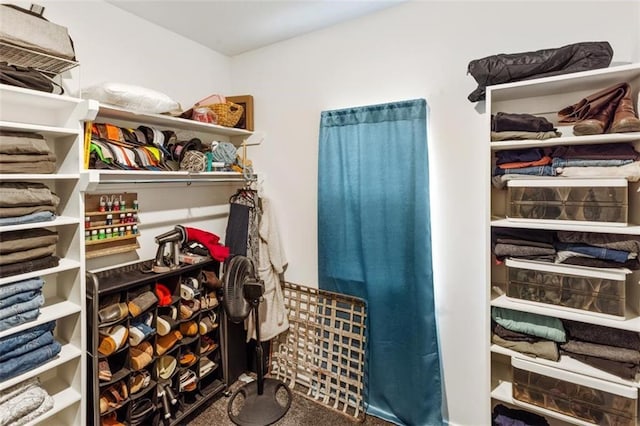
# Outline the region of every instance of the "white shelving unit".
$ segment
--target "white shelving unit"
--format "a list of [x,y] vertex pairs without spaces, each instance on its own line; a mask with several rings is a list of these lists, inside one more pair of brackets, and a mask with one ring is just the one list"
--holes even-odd
[[55,172],[51,174],[0,174],[0,181],[27,182],[38,182],[44,184],[60,197],[57,217],[53,221],[0,227],[0,233],[39,228],[57,231],[59,237],[55,254],[61,259],[58,266],[7,277],[0,278],[0,286],[35,277],[42,277],[45,282],[43,293],[45,301],[36,320],[0,332],[0,337],[6,337],[50,321],[56,320],[54,336],[62,345],[62,351],[51,360],[29,371],[0,383],[0,391],[32,377],[39,377],[43,386],[55,400],[54,408],[29,424],[54,424],[77,425],[86,424],[86,402],[84,390],[86,386],[86,354],[85,273],[81,222],[83,203],[80,193],[81,170],[83,150],[83,122],[94,118],[97,111],[88,103],[80,99],[35,91],[0,84],[0,130],[35,132],[42,135],[57,158]]
[[[557,125],[556,112],[599,90],[620,82],[628,82],[631,86],[635,106],[640,86],[640,64],[622,66],[488,87],[486,96],[487,134],[488,138],[492,114],[499,112],[526,113],[544,117],[556,124],[563,137],[544,140],[525,140],[489,142],[491,157],[485,172],[490,176],[494,163],[493,155],[496,151],[526,148],[584,144],[631,143],[640,151],[640,133],[609,134],[585,136],[572,136],[572,126]],[[520,353],[491,344],[488,331],[486,351],[490,352],[491,389],[490,393],[492,405],[501,402],[545,416],[552,425],[590,425],[590,423],[549,410],[515,401],[512,397],[512,358],[523,359],[551,367],[635,389],[640,387],[639,381],[623,379],[565,356],[558,362],[532,358]],[[627,314],[625,318],[608,318],[570,309],[563,309],[550,305],[524,303],[510,299],[495,289],[503,285],[506,274],[505,267],[495,263],[488,248],[486,260],[488,265],[486,282],[487,310],[494,306],[632,331],[640,332],[640,285],[637,272],[628,276],[627,285],[631,289],[627,294]],[[640,196],[638,183],[629,182],[629,224],[625,226],[584,225],[578,222],[514,221],[506,219],[506,191],[487,184],[487,195],[491,209],[487,216],[487,226],[489,230],[493,227],[548,230],[559,230],[640,235]]]

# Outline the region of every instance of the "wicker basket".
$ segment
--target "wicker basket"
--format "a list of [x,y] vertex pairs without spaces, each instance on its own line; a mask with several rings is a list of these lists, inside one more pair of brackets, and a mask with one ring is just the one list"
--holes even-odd
[[235,126],[238,122],[244,112],[244,108],[240,105],[227,101],[226,103],[222,103],[206,105],[209,108],[216,114],[217,118],[217,124],[224,126],[231,127]]

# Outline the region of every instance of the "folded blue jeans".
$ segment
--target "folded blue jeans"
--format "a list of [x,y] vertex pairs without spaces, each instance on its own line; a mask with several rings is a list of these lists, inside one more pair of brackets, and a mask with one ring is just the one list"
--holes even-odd
[[5,299],[0,299],[0,311],[5,310],[3,309],[8,309],[17,304],[27,302],[34,299],[41,294],[41,290],[30,290],[24,292],[13,294],[15,295],[10,296]]
[[44,284],[44,280],[40,277],[33,278],[15,282],[4,286],[0,286],[0,309],[12,303],[5,301],[10,297],[17,294],[33,290],[41,290]]
[[0,321],[0,331],[4,331],[13,327],[32,321],[36,320],[40,314],[40,308],[34,308],[34,309],[21,313],[11,316]]
[[6,361],[37,349],[41,347],[46,346],[52,343],[55,340],[51,331],[46,331],[46,332],[18,347],[13,350],[0,355],[0,362]]
[[44,297],[40,291],[34,297],[24,302],[16,303],[10,306],[0,309],[0,320],[6,319],[14,315],[22,313],[38,308],[43,305],[44,301]]
[[562,250],[571,251],[593,257],[599,259],[609,260],[624,264],[629,258],[629,252],[601,247],[598,247],[585,244],[569,243],[556,243],[555,245],[557,250]]
[[43,212],[39,212],[28,214],[23,216],[11,217],[0,218],[0,226],[4,226],[21,224],[28,223],[36,223],[40,222],[51,221],[55,219],[56,215],[48,211]]
[[56,324],[54,320],[31,328],[18,333],[13,334],[0,339],[0,356],[12,351],[21,346],[47,332],[54,331]]
[[556,157],[552,159],[552,168],[565,167],[616,167],[632,163],[634,160],[610,159],[566,159]]
[[54,340],[52,343],[1,363],[0,364],[0,380],[6,380],[31,370],[47,362],[55,357],[61,351],[61,344]]

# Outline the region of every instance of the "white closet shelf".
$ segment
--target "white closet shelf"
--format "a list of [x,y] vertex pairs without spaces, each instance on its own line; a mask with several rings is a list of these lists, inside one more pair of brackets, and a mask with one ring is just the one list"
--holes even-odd
[[545,359],[529,357],[516,351],[494,344],[491,347],[491,352],[500,354],[515,358],[519,358],[540,364],[565,370],[596,378],[605,380],[627,386],[636,387],[640,387],[640,382],[631,380],[626,380],[614,375],[588,365],[563,354],[557,362]]
[[100,104],[98,114],[101,119],[108,119],[125,121],[137,123],[137,125],[157,126],[163,129],[175,129],[199,132],[217,135],[234,136],[250,136],[253,132],[247,130],[217,125],[159,114],[141,113],[120,108],[103,104]]
[[491,394],[491,398],[517,407],[523,407],[532,412],[544,416],[564,421],[571,424],[583,426],[593,426],[593,424],[579,419],[533,405],[514,400],[512,396],[512,383],[507,381],[502,381],[497,387],[492,390]]
[[70,128],[31,124],[4,121],[0,121],[0,127],[6,130],[29,132],[33,132],[41,134],[44,136],[58,137],[63,136],[82,136],[82,132],[75,128]]
[[77,217],[59,216],[51,221],[13,225],[0,226],[0,233],[5,232],[19,230],[54,227],[58,226],[79,224],[81,220]]
[[70,180],[78,180],[80,176],[78,173],[54,173],[52,174],[0,174],[0,181],[24,181],[28,180],[31,181],[35,180],[40,181],[47,181]]
[[81,349],[71,343],[67,343],[62,346],[60,353],[48,362],[13,378],[0,382],[0,391],[8,388],[30,378],[35,377],[43,373],[74,359],[81,357],[82,353]]
[[44,108],[53,110],[70,105],[77,105],[83,103],[84,99],[50,93],[17,87],[10,85],[0,84],[0,89],[2,92],[2,97],[0,97],[0,102],[2,105],[7,104],[30,104],[34,103],[38,105],[38,108]]
[[636,225],[618,226],[583,225],[579,223],[572,223],[569,221],[548,222],[538,221],[516,221],[504,219],[495,219],[490,222],[492,227],[520,228],[550,230],[561,230],[583,232],[595,232],[634,235],[640,235],[640,226]]
[[31,271],[27,273],[6,277],[0,278],[0,286],[8,284],[14,282],[28,279],[41,276],[54,274],[57,273],[80,268],[80,262],[71,259],[65,258],[61,258],[57,267],[50,268],[39,270]]
[[557,318],[577,321],[581,322],[637,332],[640,332],[640,316],[633,316],[634,313],[631,307],[626,308],[629,313],[626,320],[620,320],[605,318],[584,313],[580,313],[572,311],[559,309],[554,305],[544,306],[524,303],[511,300],[504,295],[500,295],[491,300],[491,306],[500,307],[520,311],[533,313]]
[[[506,149],[542,148],[563,145],[619,143],[624,142],[631,142],[640,140],[640,132],[634,132],[630,133],[621,133],[578,136],[565,136],[543,140],[519,140],[495,141],[490,144],[492,150],[496,151]],[[562,128],[563,134],[570,134],[572,127],[568,127],[568,131]]]
[[46,306],[41,307],[40,314],[36,320],[13,327],[11,329],[0,332],[0,338],[2,338],[37,326],[45,323],[72,315],[81,312],[81,306],[75,303],[59,298],[48,298],[46,301]]
[[[79,402],[81,399],[82,395],[72,388],[69,388],[61,379],[53,379],[43,383],[42,386],[54,399],[54,404],[53,408],[31,422],[25,424],[30,425],[43,424],[46,420],[51,418],[68,407]],[[60,382],[58,383],[51,383],[53,382]]]
[[236,172],[203,172],[173,171],[159,171],[137,170],[130,171],[110,170],[86,170],[81,173],[81,178],[83,182],[81,186],[87,191],[95,191],[100,184],[122,184],[151,183],[158,183],[162,182],[175,183],[220,182],[218,183],[239,182],[246,182],[243,174]]

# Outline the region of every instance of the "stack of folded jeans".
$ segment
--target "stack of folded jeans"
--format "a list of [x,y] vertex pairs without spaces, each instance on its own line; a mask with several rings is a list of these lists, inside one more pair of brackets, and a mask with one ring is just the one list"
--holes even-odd
[[44,302],[44,298],[42,294],[42,288],[44,284],[44,280],[39,277],[16,282],[0,287],[0,332],[15,326],[37,319],[40,313],[40,308]]
[[54,400],[41,385],[38,378],[33,378],[17,384],[1,392],[0,393],[0,426],[10,425],[17,426],[31,422],[53,408],[54,404]]
[[640,155],[630,143],[614,144],[577,145],[569,146],[560,146],[551,151],[552,165],[555,173],[563,177],[580,177],[591,178],[614,177],[626,178],[632,181],[638,181],[640,177]]
[[50,149],[42,135],[30,132],[19,132],[2,130],[0,133],[0,173],[6,173],[4,174],[17,173],[50,174],[56,171],[56,155]]
[[552,166],[552,159],[542,148],[531,148],[527,149],[496,151],[496,166],[493,173],[493,177],[500,176],[516,175],[537,176],[555,176],[555,170]]
[[58,196],[52,192],[47,186],[41,183],[23,182],[0,182],[0,226],[27,223],[34,223],[54,220],[56,216],[56,210],[60,200]]
[[21,266],[31,261],[49,259],[53,257],[56,250],[56,244],[58,240],[58,236],[57,232],[44,229],[31,229],[27,230],[11,231],[0,234],[0,277],[10,276],[29,271],[34,269],[23,270]]
[[555,245],[557,252],[556,262],[560,263],[603,268],[620,268],[624,267],[634,270],[640,269],[640,263],[637,256],[640,251],[640,236],[620,234],[558,231]]
[[53,332],[55,325],[55,321],[52,321],[0,339],[0,381],[6,380],[24,373],[33,369],[53,359],[61,351],[61,344],[54,339]]
[[640,334],[636,332],[567,320],[563,320],[563,324],[569,336],[569,340],[560,346],[562,353],[589,365],[628,380],[635,380],[637,375],[640,371]]

